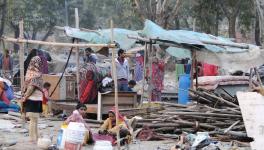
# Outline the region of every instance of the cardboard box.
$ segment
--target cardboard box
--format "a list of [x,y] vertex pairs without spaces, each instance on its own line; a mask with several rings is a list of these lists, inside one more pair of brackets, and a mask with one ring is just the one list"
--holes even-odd
[[[75,90],[76,88],[75,83],[76,81],[74,76],[64,75],[66,76],[63,76],[60,82],[55,91],[51,97],[52,100],[64,100],[71,99],[69,100],[75,99]],[[52,90],[53,91],[61,76],[62,75],[55,75],[43,74],[42,79],[43,77],[43,83],[45,82],[49,82],[51,85],[49,92],[51,94]]]

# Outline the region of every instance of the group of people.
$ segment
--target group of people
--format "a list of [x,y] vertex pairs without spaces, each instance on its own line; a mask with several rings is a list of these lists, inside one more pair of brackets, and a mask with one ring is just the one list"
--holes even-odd
[[[92,133],[92,132],[89,127],[86,123],[83,118],[85,116],[87,108],[86,105],[82,104],[83,103],[78,103],[75,110],[73,112],[67,119],[67,120],[63,123],[67,125],[71,122],[74,122],[83,123],[87,130],[83,144],[88,144],[93,143],[93,142],[98,139],[95,139],[101,136],[107,140],[111,139],[112,144],[116,144],[117,142],[116,136],[119,133],[121,139],[121,144],[125,144],[130,142],[131,140],[131,135],[130,131],[131,125],[132,122],[127,120],[126,118],[116,111],[114,107],[108,112],[108,117],[101,126],[98,132],[99,133]],[[118,123],[116,120],[116,115],[118,118]]]
[[[37,55],[31,56],[27,62],[26,67],[25,78],[25,82],[24,89],[21,90],[23,94],[21,100],[22,104],[21,111],[25,112],[26,116],[30,119],[29,130],[29,134],[31,142],[36,142],[38,138],[38,119],[42,113],[45,116],[47,116],[49,112],[48,102],[49,96],[49,89],[51,86],[49,82],[43,83],[42,77],[42,73],[46,73],[45,69],[47,66],[46,62],[41,56]],[[84,63],[80,70],[80,82],[79,86],[80,90],[80,98],[79,103],[76,107],[76,110],[72,114],[65,122],[67,125],[71,122],[79,122],[84,123],[87,129],[87,141],[91,141],[93,137],[91,131],[84,121],[83,116],[88,108],[84,104],[91,103],[97,103],[97,99],[98,87],[100,81],[102,81],[102,77],[99,72],[98,68],[96,64],[98,58],[96,56],[90,47],[85,49]],[[121,137],[130,137],[129,126],[125,118],[113,109],[108,112],[108,118],[104,122],[99,131],[99,135],[107,135],[115,137],[119,132]],[[118,56],[115,60],[116,66],[116,72],[118,87],[118,91],[133,91],[133,87],[137,84],[134,80],[130,80],[130,73],[128,61],[124,50],[120,49],[118,52]],[[118,116],[118,123],[116,123],[116,116]],[[2,63],[7,64],[6,60]]]

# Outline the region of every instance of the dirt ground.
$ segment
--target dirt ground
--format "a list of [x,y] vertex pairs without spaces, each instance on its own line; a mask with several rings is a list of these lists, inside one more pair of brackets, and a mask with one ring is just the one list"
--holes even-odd
[[[36,144],[30,143],[29,140],[28,132],[25,132],[25,130],[21,128],[21,122],[17,122],[13,120],[8,120],[11,121],[14,125],[18,126],[12,129],[3,129],[3,125],[1,130],[1,124],[0,127],[0,150],[37,150],[39,149]],[[127,150],[125,149],[134,150],[169,150],[171,146],[173,146],[175,142],[173,141],[168,140],[162,141],[141,141],[137,140],[131,144],[127,147],[122,147],[122,149]],[[57,135],[59,130],[62,123],[62,121],[52,121],[45,119],[40,119],[39,124],[39,133],[41,136],[46,135],[52,137],[52,143],[56,145]],[[83,147],[83,150],[91,150],[93,149],[93,145],[88,145]],[[2,119],[2,123],[2,124],[6,124],[8,127],[8,123],[3,122],[3,120],[7,121],[1,117],[5,114],[0,114],[0,125]],[[16,143],[15,145],[9,146],[4,146],[9,144],[11,143]],[[92,128],[92,131],[96,132],[97,130],[96,128]],[[26,124],[26,129],[28,126],[28,124]],[[117,149],[116,146],[115,149]]]

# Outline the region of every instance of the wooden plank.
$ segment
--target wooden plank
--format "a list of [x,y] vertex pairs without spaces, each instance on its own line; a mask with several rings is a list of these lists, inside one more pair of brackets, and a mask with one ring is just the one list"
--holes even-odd
[[264,145],[264,121],[263,117],[264,111],[264,98],[261,94],[254,92],[237,92],[237,96],[241,110],[247,134],[249,137],[253,137],[254,139],[254,141],[250,143],[252,149],[256,150],[260,150],[263,149]]

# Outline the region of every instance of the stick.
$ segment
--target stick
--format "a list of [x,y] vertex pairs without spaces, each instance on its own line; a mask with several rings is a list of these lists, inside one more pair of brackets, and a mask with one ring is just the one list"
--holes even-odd
[[225,130],[224,129],[224,133],[227,133],[229,131],[236,125],[241,121],[239,120],[234,123],[229,127]]
[[163,105],[166,105],[178,107],[187,108],[187,106],[185,105],[173,103],[163,102],[153,102],[155,103]]
[[223,117],[229,117],[231,118],[236,117],[240,118],[241,116],[242,115],[237,115],[225,114],[211,113],[196,112],[167,112],[164,114],[175,115],[195,115],[208,116]]
[[233,106],[237,108],[241,108],[239,106],[222,98],[216,96],[208,93],[204,91],[203,93],[206,95],[216,99],[225,103],[229,105]]

